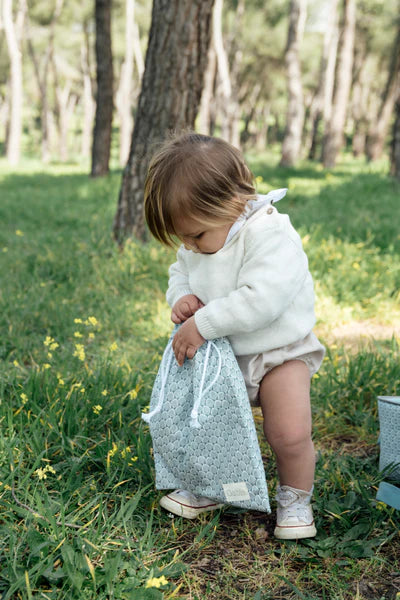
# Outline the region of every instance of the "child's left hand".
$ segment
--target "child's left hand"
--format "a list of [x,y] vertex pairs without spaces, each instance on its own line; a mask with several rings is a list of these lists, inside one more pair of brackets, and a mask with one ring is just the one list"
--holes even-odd
[[194,316],[192,316],[183,323],[173,338],[172,347],[179,366],[182,366],[186,357],[192,360],[198,348],[206,341],[200,334],[195,323]]

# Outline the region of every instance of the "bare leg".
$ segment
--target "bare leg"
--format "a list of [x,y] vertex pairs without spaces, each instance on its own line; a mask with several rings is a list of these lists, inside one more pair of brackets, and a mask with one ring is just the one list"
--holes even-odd
[[309,369],[303,361],[293,360],[276,367],[263,378],[260,388],[260,399],[264,420],[264,433],[276,456],[280,485],[287,485],[301,490],[310,491],[313,485],[315,466],[315,453],[311,435],[310,378]]

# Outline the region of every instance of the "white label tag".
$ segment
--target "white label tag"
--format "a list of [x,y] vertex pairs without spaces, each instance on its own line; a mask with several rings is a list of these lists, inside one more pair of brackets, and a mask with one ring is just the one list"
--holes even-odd
[[247,486],[245,482],[234,483],[222,484],[227,502],[239,501],[243,501],[250,500],[250,497]]

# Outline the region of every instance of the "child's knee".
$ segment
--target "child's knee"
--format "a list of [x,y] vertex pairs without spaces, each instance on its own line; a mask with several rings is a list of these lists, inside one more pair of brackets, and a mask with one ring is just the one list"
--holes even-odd
[[267,441],[275,453],[289,455],[297,456],[302,453],[305,448],[312,444],[311,437],[311,428],[305,424],[303,425],[299,424],[289,428],[273,431],[268,431],[268,427],[265,427],[265,433]]

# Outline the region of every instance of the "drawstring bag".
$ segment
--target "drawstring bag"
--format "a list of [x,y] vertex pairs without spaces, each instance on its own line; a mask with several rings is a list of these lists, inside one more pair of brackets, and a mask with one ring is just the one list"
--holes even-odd
[[[400,484],[400,397],[392,396],[378,396],[378,406],[380,426],[380,435],[379,439],[380,447],[379,470],[382,471],[389,467],[389,477],[396,483]],[[384,502],[394,508],[400,510],[400,488],[388,482],[381,482],[377,494],[377,499]]]
[[154,453],[157,489],[184,489],[196,495],[207,497],[220,503],[226,503],[243,508],[270,512],[267,484],[253,418],[243,377],[227,337],[205,342],[197,351],[193,359],[186,359],[182,368],[176,363],[172,347],[176,327],[164,352],[152,393],[149,413],[143,413],[142,417],[150,426]]

